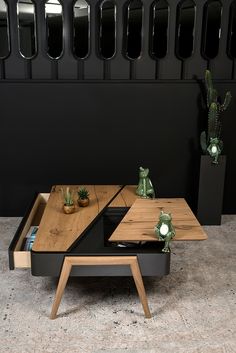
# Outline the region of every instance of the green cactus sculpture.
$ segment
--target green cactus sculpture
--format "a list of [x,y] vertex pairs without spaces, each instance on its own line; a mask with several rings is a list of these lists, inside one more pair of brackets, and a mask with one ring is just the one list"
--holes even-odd
[[201,132],[200,141],[202,150],[205,154],[209,153],[212,158],[214,164],[218,164],[218,158],[222,151],[223,147],[223,142],[220,138],[221,132],[221,128],[220,113],[226,110],[230,103],[232,97],[229,91],[226,94],[223,104],[220,104],[218,95],[217,90],[213,87],[212,80],[211,72],[208,70],[206,70],[205,75],[205,84],[207,92],[207,106],[209,110],[208,113],[208,123],[207,132],[205,131]]

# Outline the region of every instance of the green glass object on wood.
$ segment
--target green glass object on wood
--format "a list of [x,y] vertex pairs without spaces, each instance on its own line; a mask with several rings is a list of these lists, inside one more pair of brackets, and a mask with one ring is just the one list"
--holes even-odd
[[[226,110],[230,103],[232,97],[229,91],[226,94],[223,104],[220,104],[219,100],[220,100],[216,89],[214,89],[212,82],[212,78],[210,70],[206,70],[205,75],[205,83],[207,94],[207,106],[209,110],[208,113],[208,124],[207,131],[203,131],[201,134],[200,139],[201,146],[203,153],[208,154],[213,158],[213,163],[218,165],[218,159],[223,149],[223,142],[220,137],[221,133],[221,126],[222,124],[220,120],[220,113]],[[215,147],[212,146],[214,143]],[[213,149],[214,152],[212,152],[212,147]]]
[[170,243],[172,239],[175,235],[175,230],[172,224],[172,218],[170,213],[165,213],[162,211],[161,211],[158,224],[155,226],[154,230],[157,236],[160,241],[165,241],[165,244],[163,249],[161,250],[164,252],[170,252]]
[[209,154],[213,159],[212,163],[217,164],[218,164],[218,159],[221,153],[222,149],[222,141],[217,138],[210,138],[210,143],[207,149],[207,150]]
[[136,194],[143,198],[155,198],[155,192],[151,181],[149,177],[148,178],[149,170],[150,169],[141,167],[139,169],[139,181],[138,186],[136,190]]

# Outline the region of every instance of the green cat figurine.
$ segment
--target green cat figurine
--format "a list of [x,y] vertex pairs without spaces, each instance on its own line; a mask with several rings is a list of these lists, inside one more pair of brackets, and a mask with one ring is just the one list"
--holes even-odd
[[136,190],[136,194],[141,197],[144,198],[155,198],[155,192],[151,181],[149,177],[148,178],[149,170],[150,169],[141,167],[139,169],[139,181],[138,186]]

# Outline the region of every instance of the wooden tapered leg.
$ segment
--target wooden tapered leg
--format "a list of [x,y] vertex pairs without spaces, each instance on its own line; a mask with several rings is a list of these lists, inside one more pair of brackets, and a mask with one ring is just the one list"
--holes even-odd
[[58,308],[60,304],[61,300],[70,272],[73,265],[77,266],[80,265],[129,265],[134,279],[139,296],[141,302],[143,307],[146,318],[151,318],[151,315],[149,309],[145,290],[137,258],[136,256],[91,256],[87,257],[86,256],[82,257],[65,257],[63,266],[61,272],[55,297],[52,309],[50,318],[55,319],[57,314]]
[[146,295],[145,288],[143,282],[142,277],[137,259],[136,257],[135,259],[130,265],[132,273],[136,286],[139,296],[141,302],[144,310],[145,316],[147,318],[151,318],[151,314],[149,308]]
[[51,313],[50,317],[51,319],[55,319],[57,314],[58,308],[60,304],[63,293],[67,282],[69,277],[72,265],[71,264],[67,259],[67,257],[65,257],[64,262],[59,280],[55,297],[53,304]]

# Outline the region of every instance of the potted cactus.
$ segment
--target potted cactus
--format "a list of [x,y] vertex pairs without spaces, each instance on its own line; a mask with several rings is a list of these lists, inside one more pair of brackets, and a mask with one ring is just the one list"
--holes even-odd
[[61,190],[63,202],[63,209],[66,214],[70,214],[74,212],[75,211],[75,207],[73,198],[73,194],[70,189],[69,187],[66,187],[65,191],[63,188]]
[[89,194],[88,190],[84,187],[83,187],[78,190],[78,202],[79,206],[84,207],[88,206],[89,204]]
[[204,155],[201,156],[200,172],[198,196],[197,216],[200,223],[206,225],[216,225],[221,224],[221,217],[224,192],[224,183],[226,163],[226,156],[221,155],[223,148],[223,142],[221,138],[221,113],[227,109],[231,100],[231,93],[228,91],[225,96],[223,104],[222,105],[216,89],[213,86],[211,72],[206,69],[205,76],[205,83],[207,94],[208,120],[207,125],[207,129],[201,133],[200,141],[202,150]]
[[220,103],[219,98],[217,91],[213,86],[211,72],[208,70],[206,70],[205,75],[205,83],[207,94],[208,119],[208,126],[207,131],[202,131],[200,139],[201,147],[204,154],[209,154],[212,158],[212,163],[217,164],[220,156],[223,149],[223,142],[221,139],[221,125],[220,114],[227,109],[230,103],[232,97],[230,91],[226,92],[225,98],[223,104]]

